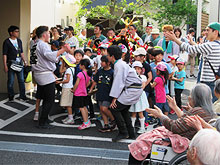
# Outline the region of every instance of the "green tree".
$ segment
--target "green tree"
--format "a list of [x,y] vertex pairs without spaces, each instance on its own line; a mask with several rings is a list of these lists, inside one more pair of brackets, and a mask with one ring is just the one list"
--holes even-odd
[[194,1],[190,0],[178,0],[177,2],[173,3],[173,0],[151,0],[149,3],[149,5],[152,10],[156,11],[158,12],[151,13],[151,18],[157,21],[160,27],[165,24],[172,24],[172,25],[184,27],[187,24],[194,24],[196,23],[197,13],[197,6]]
[[[77,15],[80,19],[83,15],[84,16],[89,19],[97,20],[97,24],[103,23],[104,22],[109,21],[109,27],[115,29],[118,23],[123,24],[123,23],[120,18],[126,18],[128,17],[132,19],[133,15],[140,16],[144,16],[142,17],[147,18],[151,15],[150,14],[146,7],[148,3],[148,0],[136,0],[136,2],[128,3],[127,0],[106,0],[106,1],[105,5],[98,5],[94,7],[86,8],[89,5],[95,1],[96,0],[80,0],[80,5],[81,7],[77,14]],[[86,28],[92,28],[93,26],[89,23],[87,23]]]

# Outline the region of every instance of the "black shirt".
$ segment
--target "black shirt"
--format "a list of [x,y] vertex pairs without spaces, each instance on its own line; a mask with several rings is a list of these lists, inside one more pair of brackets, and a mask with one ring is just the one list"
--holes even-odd
[[111,102],[112,100],[112,99],[109,95],[111,88],[113,80],[113,76],[114,72],[113,69],[107,70],[102,69],[104,68],[100,68],[97,72],[95,76],[94,75],[94,80],[97,84],[98,91],[97,91],[96,95],[96,99],[99,101],[107,101]]
[[[143,62],[142,64],[144,69],[144,74],[147,78],[148,80],[149,76],[148,78],[148,73],[151,72],[151,68],[149,64],[147,62]],[[149,84],[145,87],[144,91],[149,92],[150,92],[151,86],[150,88],[150,84]]]
[[20,57],[22,52],[23,54],[22,41],[19,39],[17,39],[18,46],[18,50],[16,49],[9,39],[10,38],[6,39],[3,43],[3,55],[7,55],[7,63],[8,63],[12,60],[16,60],[17,55],[18,53]]

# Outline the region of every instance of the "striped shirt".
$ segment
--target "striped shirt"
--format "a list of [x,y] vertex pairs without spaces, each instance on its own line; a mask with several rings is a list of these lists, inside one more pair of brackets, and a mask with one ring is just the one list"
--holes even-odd
[[186,51],[191,54],[199,53],[202,54],[203,58],[203,60],[201,72],[201,77],[200,81],[203,82],[212,82],[216,80],[213,71],[210,66],[206,59],[207,58],[213,67],[216,73],[218,70],[220,66],[220,41],[218,41],[219,43],[212,41],[214,42],[207,42],[202,44],[194,45],[193,46],[188,44],[184,42],[181,45],[181,49]]
[[197,132],[195,129],[186,124],[184,118],[188,116],[198,115],[202,118],[207,122],[211,120],[212,119],[211,114],[207,111],[199,107],[196,107],[192,109],[183,114],[181,117],[175,120],[171,120],[168,116],[162,116],[160,119],[163,125],[167,129],[175,134],[178,134],[189,139],[192,139],[193,137]]

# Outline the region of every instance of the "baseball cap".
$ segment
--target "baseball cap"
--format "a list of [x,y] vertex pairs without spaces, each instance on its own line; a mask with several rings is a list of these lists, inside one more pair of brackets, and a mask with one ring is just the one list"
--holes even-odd
[[183,64],[184,65],[185,64],[185,60],[181,58],[178,58],[176,64]]
[[164,63],[160,62],[160,64],[159,62],[155,68],[161,71],[165,71],[167,68],[167,67]]
[[99,49],[103,48],[101,49],[107,49],[108,48],[108,44],[101,44],[99,47]]
[[152,34],[159,34],[160,33],[159,29],[152,29],[151,35]]
[[127,48],[124,44],[119,44],[121,45],[117,45],[122,49],[122,53],[127,53],[128,49]]
[[146,55],[147,52],[146,51],[143,47],[140,47],[136,49],[133,53],[135,56],[142,55]]
[[170,58],[172,60],[176,60],[180,57],[178,55],[174,55],[172,56],[168,56],[168,58]]
[[67,55],[63,55],[61,58],[65,61],[67,65],[71,67],[75,67],[75,64],[76,60],[73,55],[69,54],[65,54]]
[[138,67],[142,68],[143,66],[141,62],[139,61],[135,61],[132,65],[133,69],[134,67]]
[[220,33],[220,23],[216,22],[213,22],[211,23],[207,26],[211,28],[219,31],[219,35]]
[[50,45],[53,45],[57,48],[59,48],[59,42],[56,40],[54,40],[50,42]]

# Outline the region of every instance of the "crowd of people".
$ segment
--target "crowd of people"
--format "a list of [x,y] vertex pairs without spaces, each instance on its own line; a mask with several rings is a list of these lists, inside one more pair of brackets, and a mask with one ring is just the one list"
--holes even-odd
[[[191,160],[199,161],[206,164],[213,160],[209,159],[203,159],[200,152],[198,157],[193,157],[194,147],[201,147],[202,142],[197,143],[199,135],[203,136],[205,131],[200,129],[206,128],[213,129],[208,123],[211,119],[216,119],[220,112],[220,82],[218,79],[220,75],[220,23],[214,22],[208,25],[206,29],[202,31],[203,36],[199,37],[197,43],[195,40],[195,30],[191,28],[187,36],[183,37],[180,28],[165,24],[162,28],[163,36],[160,36],[160,30],[153,27],[149,22],[146,26],[146,33],[140,38],[137,33],[137,27],[132,23],[116,35],[114,29],[108,29],[106,38],[102,33],[104,28],[101,24],[94,26],[94,34],[87,43],[86,40],[86,31],[82,30],[80,35],[77,38],[74,33],[74,28],[70,26],[62,30],[60,26],[49,29],[47,26],[40,26],[35,29],[32,34],[31,45],[31,56],[30,61],[32,68],[33,75],[37,90],[36,95],[36,109],[34,119],[39,122],[38,128],[44,129],[51,128],[50,122],[48,116],[54,104],[55,98],[60,95],[59,103],[62,108],[67,110],[68,116],[61,121],[65,124],[74,124],[77,117],[81,117],[83,123],[77,128],[80,130],[88,129],[91,125],[91,119],[95,117],[92,99],[96,100],[104,123],[103,128],[98,130],[103,133],[118,129],[118,135],[112,139],[113,143],[125,138],[136,139],[136,134],[142,134],[141,138],[133,143],[137,144],[145,140],[144,135],[149,135],[146,132],[148,124],[153,124],[154,129],[163,126],[174,134],[178,134],[189,139],[193,139],[188,151],[191,156]],[[9,34],[9,38],[5,40],[3,47],[4,69],[8,74],[8,95],[9,101],[13,101],[14,97],[13,85],[14,81],[14,75],[16,74],[18,78],[20,93],[20,100],[26,101],[24,82],[23,67],[27,65],[24,56],[21,40],[18,38],[19,34],[19,28],[15,26],[10,26],[8,30]],[[191,63],[190,76],[196,78],[198,83],[192,90],[189,97],[189,102],[187,106],[182,106],[181,95],[185,87],[185,82],[187,77],[186,68],[188,61]],[[130,148],[130,164],[140,163],[143,160],[137,160],[135,153],[141,152],[142,148],[137,151]],[[200,55],[199,70],[198,77],[194,73],[195,57]],[[168,113],[177,115],[178,119],[174,121],[168,117]],[[39,115],[39,106],[42,99],[42,109]],[[215,127],[219,131],[219,124],[215,120]],[[84,40],[84,46],[79,45],[79,40]],[[136,132],[137,118],[140,126]],[[220,143],[218,139],[215,143]]]

